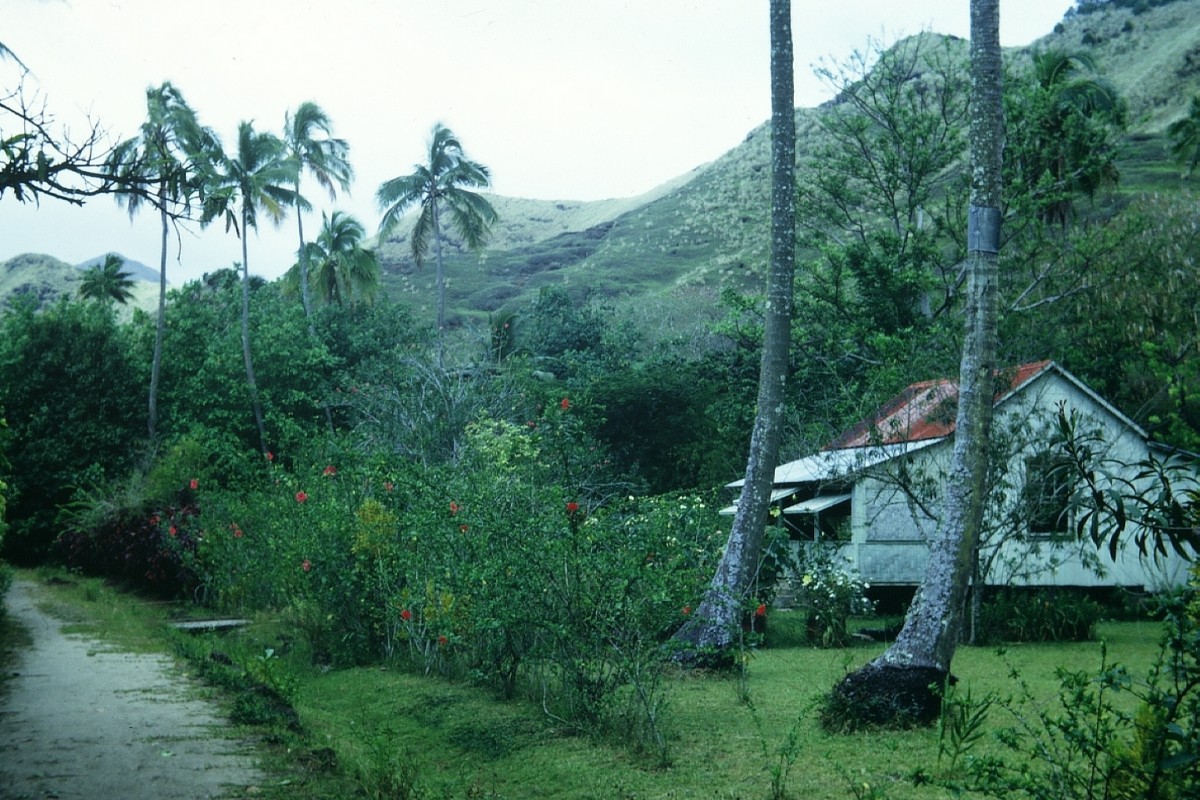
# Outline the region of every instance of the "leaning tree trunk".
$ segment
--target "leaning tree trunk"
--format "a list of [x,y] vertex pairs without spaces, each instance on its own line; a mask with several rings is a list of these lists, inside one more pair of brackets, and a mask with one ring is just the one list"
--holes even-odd
[[862,724],[900,725],[933,722],[941,708],[938,693],[929,689],[949,680],[951,661],[960,638],[965,600],[981,526],[986,495],[989,436],[994,396],[1001,175],[1003,136],[998,0],[971,0],[971,113],[970,122],[971,190],[968,231],[966,330],[960,366],[959,395],[953,450],[941,521],[931,545],[926,574],[895,643],[876,660],[845,678],[835,687],[826,712],[826,726],[842,728]]
[[249,319],[249,301],[250,287],[249,282],[247,237],[248,239],[247,216],[243,211],[242,218],[242,271],[241,339],[249,394],[255,419],[260,445],[261,452],[265,454],[269,451],[266,440],[264,419],[258,392],[253,363],[250,342]]
[[676,635],[683,661],[713,658],[720,661],[729,656],[741,626],[741,618],[757,575],[781,435],[788,364],[793,298],[795,235],[795,130],[790,0],[770,0],[772,130],[772,227],[771,260],[765,315],[764,346],[760,370],[759,392],[745,479],[728,543],[709,587],[694,616]]

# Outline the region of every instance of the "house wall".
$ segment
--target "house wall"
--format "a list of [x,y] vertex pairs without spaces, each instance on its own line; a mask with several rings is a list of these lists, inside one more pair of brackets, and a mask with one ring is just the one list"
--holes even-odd
[[[1031,536],[1015,521],[1021,496],[1026,459],[1044,451],[1052,440],[1054,422],[1060,403],[1082,415],[1084,428],[1100,431],[1109,463],[1132,465],[1148,457],[1149,450],[1140,432],[1071,381],[1052,371],[1039,377],[997,407],[993,426],[999,441],[1013,441],[1006,470],[1001,471],[989,505],[990,547],[986,541],[982,553],[992,563],[986,581],[991,585],[1143,586],[1154,589],[1181,583],[1187,576],[1187,562],[1177,556],[1142,557],[1133,543],[1135,531],[1126,531],[1116,560],[1090,543]],[[928,514],[940,514],[940,487],[947,479],[951,439],[912,454],[907,476],[923,476],[932,483],[922,511],[898,485],[899,460],[875,467],[857,481],[853,490],[850,541],[840,552],[869,584],[918,584],[923,580],[928,556],[927,540],[936,533],[936,521]]]

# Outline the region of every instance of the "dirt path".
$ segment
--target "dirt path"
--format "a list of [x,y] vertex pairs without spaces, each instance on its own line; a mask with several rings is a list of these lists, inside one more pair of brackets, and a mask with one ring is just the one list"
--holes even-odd
[[35,606],[36,585],[18,580],[5,598],[11,616],[32,635],[32,647],[22,652],[0,701],[0,799],[5,800],[198,800],[202,798],[253,796],[261,779],[247,745],[222,735],[223,723],[213,706],[195,697],[185,677],[163,656],[121,653],[98,641],[62,633],[62,622],[43,613]]

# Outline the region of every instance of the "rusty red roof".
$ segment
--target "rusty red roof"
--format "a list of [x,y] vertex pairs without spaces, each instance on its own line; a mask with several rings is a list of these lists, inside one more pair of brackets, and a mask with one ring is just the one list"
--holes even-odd
[[[938,379],[911,384],[865,419],[843,433],[825,446],[824,451],[878,445],[898,444],[945,437],[955,430],[959,384],[954,379]],[[998,370],[999,385],[993,402],[999,402],[1048,368],[1053,362],[1046,360]]]

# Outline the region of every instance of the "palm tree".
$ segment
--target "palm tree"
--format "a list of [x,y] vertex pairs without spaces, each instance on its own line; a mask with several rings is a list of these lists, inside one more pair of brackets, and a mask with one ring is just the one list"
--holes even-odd
[[999,39],[999,0],[971,0],[971,52],[970,187],[965,328],[960,364],[959,395],[950,473],[955,478],[947,484],[941,521],[931,543],[926,573],[895,642],[877,659],[843,679],[833,691],[845,716],[873,724],[909,724],[936,720],[940,701],[936,690],[946,682],[961,631],[966,594],[982,524],[987,489],[988,455],[996,370],[997,289],[1000,238],[1004,118],[1001,87],[1002,61]]
[[242,291],[241,328],[243,352],[249,392],[262,452],[268,452],[264,420],[255,377],[249,331],[249,307],[250,285],[248,258],[248,237],[250,229],[257,229],[260,210],[276,226],[282,222],[288,207],[296,203],[296,193],[289,187],[295,185],[295,171],[287,159],[284,142],[271,133],[255,131],[251,122],[239,123],[236,153],[232,159],[220,153],[208,167],[204,189],[202,225],[208,225],[218,217],[224,218],[227,230],[233,228],[242,241]]
[[1110,133],[1126,125],[1127,106],[1111,83],[1097,76],[1095,62],[1086,54],[1052,49],[1033,56],[1034,89],[1030,96],[1022,98],[1021,125],[1016,137],[1024,145],[1012,148],[1019,162],[1018,169],[1027,188],[1045,196],[1038,214],[1045,220],[1065,225],[1073,208],[1070,195],[1077,192],[1091,196],[1103,186],[1116,184],[1119,179]]
[[420,212],[411,235],[411,251],[418,266],[424,265],[432,241],[436,256],[437,324],[440,360],[445,322],[445,287],[442,245],[442,215],[447,213],[451,226],[470,251],[477,250],[485,244],[497,215],[490,203],[471,188],[487,188],[490,184],[490,174],[487,167],[466,157],[459,141],[451,130],[439,123],[433,127],[426,164],[416,164],[414,173],[385,181],[378,190],[376,197],[380,210],[384,212],[379,231],[381,242],[395,229],[406,210],[415,205],[420,205]]
[[172,84],[165,82],[160,87],[147,89],[147,116],[137,136],[116,145],[109,161],[108,170],[126,189],[115,194],[117,202],[125,205],[131,217],[147,203],[158,210],[161,224],[161,235],[158,308],[148,405],[148,431],[152,440],[156,434],[157,404],[165,328],[168,238],[172,224],[189,215],[199,188],[199,163],[220,145],[212,131],[200,125],[195,113]]
[[294,185],[299,246],[299,262],[302,303],[312,332],[309,280],[309,264],[306,252],[302,214],[304,203],[300,190],[301,173],[308,171],[329,194],[331,200],[336,197],[335,184],[347,192],[354,173],[348,161],[348,144],[343,140],[332,137],[332,124],[328,116],[315,102],[304,102],[293,113],[285,115],[284,141],[288,157],[295,171]]
[[336,210],[331,216],[323,214],[323,225],[316,241],[307,245],[308,262],[313,269],[309,277],[325,303],[334,303],[340,306],[345,302],[353,303],[358,299],[370,302],[379,288],[380,266],[375,252],[361,246],[367,235],[364,226],[353,216]]
[[127,304],[134,296],[132,289],[134,282],[130,273],[123,271],[124,261],[120,256],[111,253],[106,255],[104,261],[87,269],[84,273],[78,292],[81,297],[92,300],[106,303],[115,302],[121,305]]
[[795,245],[795,120],[790,0],[771,0],[769,15],[770,38],[772,180],[771,261],[757,405],[744,483],[727,546],[693,621],[675,635],[684,646],[682,658],[690,661],[706,650],[714,650],[723,658],[730,655],[744,610],[756,581],[783,425],[793,300]]
[[1181,164],[1185,165],[1185,177],[1189,176],[1200,164],[1200,95],[1192,97],[1188,115],[1174,122],[1168,127],[1167,132],[1172,142],[1172,153]]

